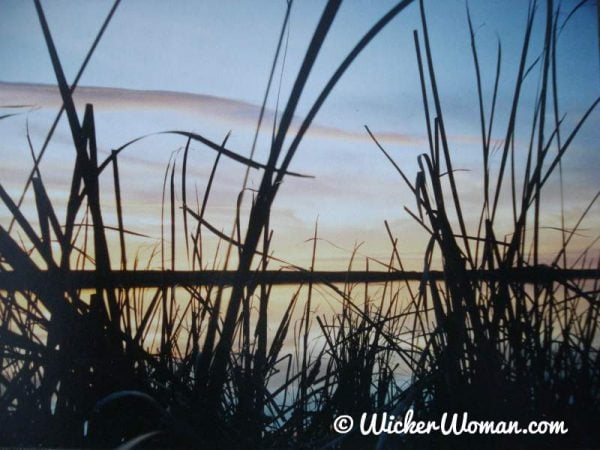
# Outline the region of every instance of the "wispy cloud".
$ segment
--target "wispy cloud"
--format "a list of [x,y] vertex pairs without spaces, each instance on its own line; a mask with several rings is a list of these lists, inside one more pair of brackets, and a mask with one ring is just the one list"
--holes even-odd
[[[87,103],[92,103],[98,109],[122,111],[123,110],[169,110],[198,115],[227,123],[250,128],[255,127],[260,113],[260,107],[254,104],[238,100],[209,95],[167,91],[154,91],[82,86],[76,89],[74,97],[77,106],[82,107]],[[58,108],[62,104],[57,85],[0,82],[0,106],[17,104],[37,106],[43,108]],[[310,127],[310,138],[351,141],[368,141],[369,138],[364,130],[352,131],[315,123]],[[418,145],[424,142],[423,136],[384,131],[377,133],[378,138],[389,144],[400,145]],[[276,111],[268,109],[265,113],[265,122],[272,123]],[[296,117],[292,126],[294,132],[303,118]]]

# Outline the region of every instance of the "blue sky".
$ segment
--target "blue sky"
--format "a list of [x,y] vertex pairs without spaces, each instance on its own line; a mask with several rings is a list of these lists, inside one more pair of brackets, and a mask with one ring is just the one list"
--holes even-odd
[[[143,134],[171,129],[196,131],[218,142],[231,129],[230,147],[247,156],[286,5],[284,0],[236,1],[123,1],[80,82],[79,106],[88,100],[96,104],[99,145],[103,153]],[[347,249],[362,241],[364,253],[382,258],[390,252],[382,220],[389,220],[397,234],[411,237],[403,244],[408,258],[419,262],[426,238],[401,207],[415,204],[399,178],[367,137],[362,126],[368,124],[411,178],[416,174],[416,155],[425,151],[426,137],[412,32],[420,27],[417,4],[410,6],[375,39],[345,75],[323,107],[291,168],[314,175],[314,180],[287,180],[274,209],[275,249],[280,256],[305,263],[310,253],[309,236],[318,216],[322,236]],[[481,163],[476,92],[464,0],[426,1],[433,56],[453,152],[460,167],[471,170],[458,178],[472,213],[476,217]],[[39,147],[59,105],[54,77],[32,1],[0,0],[0,106],[20,101],[41,107],[28,115],[34,146]],[[488,103],[492,85],[498,37],[502,41],[503,57],[495,139],[502,139],[528,10],[525,0],[470,2]],[[574,15],[560,38],[559,71],[560,98],[567,130],[600,93],[597,11],[591,0]],[[149,138],[127,152],[120,167],[125,174],[131,228],[156,236],[163,173],[172,151],[184,144],[182,139],[162,136]],[[300,119],[340,61],[361,37],[395,2],[356,0],[343,3],[296,112]],[[112,2],[104,1],[53,1],[42,2],[68,79],[72,80]],[[576,218],[598,189],[597,174],[600,168],[598,124],[600,116],[597,110],[588,120],[566,161],[568,214]],[[325,2],[303,0],[294,2],[290,22],[289,45],[282,73],[281,104],[285,101]],[[0,170],[0,181],[16,196],[31,165],[25,138],[25,115],[0,122],[0,156],[5,163]],[[227,163],[220,171],[208,219],[226,228],[231,223],[235,197],[241,186],[242,169]],[[53,182],[56,201],[64,199],[66,180],[55,169],[73,164],[68,132],[64,126],[58,130],[46,160],[47,182]],[[525,143],[540,70],[534,69],[525,84],[519,136]],[[201,193],[213,155],[198,146],[191,172]],[[544,10],[542,1],[534,29],[531,62],[541,50]],[[557,184],[549,186],[546,219],[556,227]],[[324,244],[323,251],[336,264],[343,264],[348,255]],[[256,158],[265,160],[269,132],[266,128]],[[600,225],[599,209],[592,209],[588,229]],[[564,1],[562,11],[569,11],[578,2]],[[253,172],[251,186],[260,183],[260,172]],[[268,106],[273,112],[276,100],[272,95]]]

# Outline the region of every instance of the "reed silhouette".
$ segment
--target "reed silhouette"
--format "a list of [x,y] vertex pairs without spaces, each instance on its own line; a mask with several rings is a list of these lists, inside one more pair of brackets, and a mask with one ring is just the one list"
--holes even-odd
[[[502,56],[499,44],[492,99],[485,99],[475,35],[467,7],[481,127],[483,198],[477,228],[469,233],[436,77],[428,30],[424,1],[419,1],[421,29],[413,32],[430,150],[419,157],[416,177],[406,174],[369,130],[376,158],[378,148],[413,194],[418,211],[405,208],[429,237],[421,272],[405,272],[394,231],[385,223],[392,249],[384,271],[351,269],[359,263],[353,254],[346,272],[316,272],[318,229],[314,229],[311,266],[282,271],[270,268],[283,261],[272,256],[270,214],[279,188],[288,176],[305,176],[291,171],[291,163],[307,130],[333,88],[364,48],[413,0],[400,1],[372,26],[331,75],[296,132],[290,126],[310,74],[342,1],[327,1],[278,122],[273,124],[273,138],[266,164],[254,160],[255,138],[250,158],[227,148],[228,135],[218,144],[194,132],[168,131],[174,139],[186,138],[180,170],[173,160],[166,168],[163,187],[162,238],[156,252],[162,270],[151,270],[127,253],[125,220],[118,157],[143,137],[124,144],[103,161],[98,160],[93,105],[87,105],[80,122],[73,98],[79,79],[120,2],[115,1],[73,83],[68,85],[40,1],[34,1],[63,104],[37,156],[20,198],[16,202],[0,184],[0,199],[12,215],[9,228],[0,226],[0,444],[4,446],[166,448],[494,448],[509,443],[517,448],[588,448],[598,444],[600,411],[598,340],[600,267],[591,253],[596,241],[570,265],[565,252],[600,193],[596,194],[573,228],[561,227],[561,243],[551,264],[543,265],[540,253],[540,205],[543,186],[560,171],[562,158],[600,99],[595,99],[572,129],[566,130],[559,110],[556,44],[561,29],[582,4],[569,11],[566,21],[552,1],[547,0],[542,54],[529,66],[536,1],[530,4],[518,71],[497,170],[491,168],[492,132],[498,125],[497,108]],[[331,426],[336,415],[387,412],[400,416],[413,407],[417,418],[438,420],[444,412],[468,412],[473,418],[485,420],[566,420],[570,431],[567,436],[385,436],[335,435]],[[263,172],[245,225],[240,210],[248,178],[244,178],[230,234],[208,223],[205,214],[219,164],[225,158]],[[75,152],[65,218],[58,217],[39,164],[63,113],[68,121]],[[523,180],[517,180],[515,166],[517,114],[522,106],[522,83],[533,69],[542,74],[532,119]],[[202,200],[194,206],[186,195],[188,157],[192,141],[213,150],[215,158]],[[100,174],[111,169],[118,227],[110,228],[104,221],[107,206],[101,199]],[[277,284],[296,286],[274,333],[267,328]],[[318,315],[311,306],[315,289],[326,289],[341,302],[340,314]],[[257,129],[258,136],[277,64],[283,54],[292,1],[284,18]],[[503,190],[509,190],[512,230],[506,239],[496,237]],[[210,258],[205,248],[206,232],[217,238],[224,259]],[[189,270],[175,270],[176,246],[183,238]],[[37,218],[27,218],[22,204],[32,188]],[[108,230],[118,233],[118,252],[110,252]],[[441,271],[432,268],[435,257],[441,260]]]

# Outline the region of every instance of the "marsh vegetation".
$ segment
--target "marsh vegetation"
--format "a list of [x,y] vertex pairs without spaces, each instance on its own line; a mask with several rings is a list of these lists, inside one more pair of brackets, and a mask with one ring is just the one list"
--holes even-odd
[[[0,445],[7,446],[154,448],[443,448],[457,445],[495,448],[508,440],[518,448],[592,447],[600,442],[599,276],[597,238],[577,257],[567,257],[569,247],[600,194],[593,192],[575,224],[563,220],[560,242],[550,261],[541,251],[544,225],[539,218],[544,189],[551,180],[559,180],[563,192],[561,162],[600,100],[594,97],[572,127],[565,126],[559,103],[556,48],[559,34],[579,5],[562,14],[552,1],[530,4],[512,98],[497,98],[503,57],[499,44],[495,67],[480,67],[473,21],[468,15],[481,133],[481,199],[475,225],[465,219],[464,202],[439,89],[427,24],[435,9],[411,0],[400,1],[370,29],[334,71],[298,127],[291,127],[306,83],[342,1],[328,0],[308,46],[288,99],[272,127],[271,145],[266,162],[255,161],[254,148],[248,157],[228,148],[228,135],[219,143],[185,130],[168,133],[184,146],[164,171],[160,241],[151,257],[143,261],[128,251],[127,209],[123,207],[119,160],[138,140],[129,141],[102,160],[97,149],[93,104],[78,112],[73,98],[79,79],[120,2],[116,0],[74,82],[68,84],[39,0],[34,1],[63,104],[55,120],[68,120],[74,151],[65,213],[59,215],[39,164],[56,126],[52,127],[41,150],[31,149],[33,164],[22,195],[15,199],[0,185],[0,198],[11,219],[0,226]],[[418,173],[406,173],[368,126],[364,131],[373,141],[373,158],[386,158],[414,197],[405,210],[420,225],[427,240],[420,272],[406,272],[399,247],[403,234],[384,224],[390,243],[390,257],[376,267],[353,254],[345,272],[317,272],[319,227],[312,236],[312,263],[307,267],[294,266],[272,255],[270,217],[280,186],[290,177],[305,176],[293,171],[293,159],[309,127],[333,88],[363,49],[406,7],[419,8],[421,23],[414,35],[429,150],[418,158]],[[448,438],[442,435],[381,437],[335,434],[331,426],[336,415],[383,411],[402,416],[411,407],[420,419],[438,419],[443,412],[464,412],[483,420],[565,420],[570,431],[566,436]],[[219,166],[226,158],[262,174],[259,187],[250,190],[244,177],[230,229],[221,230],[206,219],[211,191],[219,181]],[[188,163],[190,145],[202,145],[213,152],[211,172],[203,191],[191,196]],[[529,120],[517,119],[523,107],[522,82],[535,73],[540,80]],[[275,82],[275,69],[283,54],[292,2],[288,3],[263,104]],[[315,297],[325,292],[337,302],[337,312],[329,315],[315,312]],[[532,48],[533,21],[540,13],[544,24],[541,48]],[[525,145],[516,142],[517,128],[525,127],[530,138]],[[218,240],[215,256],[205,247],[208,237]],[[508,117],[499,117],[498,103],[508,104]],[[116,215],[118,227],[106,225],[107,213]],[[273,302],[286,306],[274,317]],[[185,272],[175,266],[175,260],[189,264]],[[511,230],[498,231],[499,217]],[[481,81],[492,75],[491,90]]]

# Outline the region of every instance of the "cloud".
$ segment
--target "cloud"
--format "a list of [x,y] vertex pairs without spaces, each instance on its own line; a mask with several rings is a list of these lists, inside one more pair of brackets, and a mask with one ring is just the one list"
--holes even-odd
[[[260,113],[260,107],[248,102],[209,95],[167,91],[153,91],[113,88],[81,86],[75,90],[74,99],[77,107],[81,108],[87,103],[91,103],[98,109],[122,111],[127,110],[170,110],[199,115],[230,124],[237,124],[251,129],[255,127]],[[54,85],[0,82],[0,105],[29,105],[45,108],[58,108],[62,104],[58,88]],[[309,130],[309,138],[351,141],[369,141],[370,139],[364,130],[351,131],[314,123]],[[419,145],[425,142],[423,136],[392,132],[380,131],[375,134],[383,143],[399,145]],[[264,118],[265,123],[273,123],[275,111],[267,109]],[[292,132],[296,132],[303,118],[297,116],[292,123]]]

